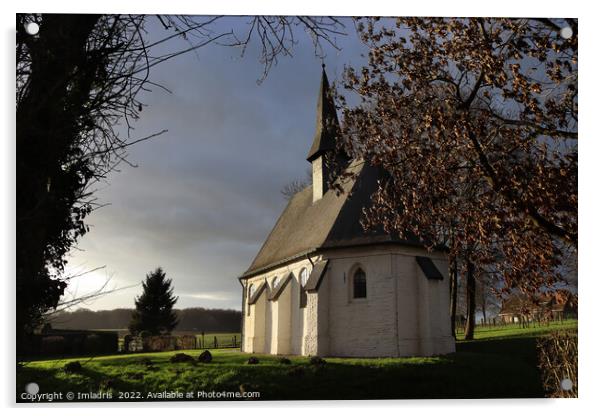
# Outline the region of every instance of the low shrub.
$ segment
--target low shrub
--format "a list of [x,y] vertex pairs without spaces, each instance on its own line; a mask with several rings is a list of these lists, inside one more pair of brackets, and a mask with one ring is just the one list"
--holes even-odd
[[289,358],[285,357],[282,357],[278,359],[278,361],[280,364],[289,365],[291,364],[291,360]]
[[248,359],[247,364],[254,365],[259,363],[259,362],[258,358],[257,358],[253,356]]
[[539,361],[539,367],[541,371],[543,388],[548,397],[578,397],[577,380],[578,358],[578,348],[577,331],[558,331],[539,339],[537,346]]

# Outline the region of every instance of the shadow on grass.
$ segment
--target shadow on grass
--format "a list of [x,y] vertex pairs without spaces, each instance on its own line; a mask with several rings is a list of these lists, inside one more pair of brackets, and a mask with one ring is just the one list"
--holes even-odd
[[75,373],[68,373],[61,367],[47,369],[43,368],[25,367],[17,371],[17,402],[31,402],[31,400],[26,400],[21,397],[21,393],[25,391],[25,386],[29,383],[33,382],[39,385],[40,393],[63,392],[63,400],[53,400],[56,401],[79,401],[77,400],[67,400],[65,394],[68,392],[79,393],[89,393],[112,392],[114,397],[116,392],[122,391],[125,392],[140,390],[142,382],[128,378],[131,374],[124,373],[119,377],[99,371],[97,368],[86,365],[85,364],[81,370]]
[[508,338],[486,339],[476,340],[468,342],[458,342],[455,349],[459,352],[489,354],[499,354],[525,363],[537,368],[537,349],[536,347],[537,337],[522,337],[520,338]]
[[409,399],[477,398],[524,398],[543,397],[537,364],[536,341],[534,337],[457,342],[457,353],[416,361],[412,359],[381,359],[363,360],[326,358],[325,366],[311,365],[306,357],[291,357],[292,365],[281,364],[275,356],[258,356],[260,363],[256,365],[246,365],[249,355],[240,353],[215,354],[213,363],[171,364],[168,355],[154,356],[150,365],[143,364],[142,357],[130,357],[111,360],[100,360],[85,364],[81,374],[66,374],[61,367],[49,368],[31,366],[19,370],[17,374],[17,390],[22,392],[26,383],[34,381],[40,384],[40,392],[57,391],[88,392],[106,388],[109,379],[112,391],[139,391],[143,393],[163,391],[195,392],[200,391],[260,391],[261,400]]
[[[541,382],[541,374],[538,368],[537,341],[537,337],[528,337],[485,339],[466,342],[458,342],[456,345],[457,354],[467,354],[487,356],[493,359],[503,358],[511,368],[501,373],[510,376],[504,379],[504,383],[511,383],[516,385],[517,389],[524,389],[525,393],[525,397],[545,397]],[[491,377],[497,377],[499,374],[491,374]]]

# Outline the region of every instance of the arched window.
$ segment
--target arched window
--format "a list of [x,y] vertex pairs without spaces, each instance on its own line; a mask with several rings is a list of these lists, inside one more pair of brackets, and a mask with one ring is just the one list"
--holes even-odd
[[299,304],[300,308],[305,308],[307,304],[307,294],[305,290],[305,286],[307,283],[309,276],[308,270],[304,267],[300,272],[299,276],[300,288],[300,293]]
[[308,270],[305,268],[303,268],[300,273],[300,282],[302,287],[306,287],[305,286],[307,283],[309,276]]
[[276,276],[272,279],[272,281],[271,285],[272,289],[276,289],[280,284],[280,277]]
[[256,288],[255,284],[250,284],[248,290],[248,297],[250,298],[254,295]]
[[358,268],[353,275],[353,299],[363,298],[367,298],[366,279],[366,275],[362,268]]

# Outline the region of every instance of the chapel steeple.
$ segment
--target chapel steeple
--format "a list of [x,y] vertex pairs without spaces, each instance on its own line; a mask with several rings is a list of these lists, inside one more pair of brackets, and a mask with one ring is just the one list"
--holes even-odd
[[325,65],[322,63],[322,74],[317,104],[317,110],[316,129],[312,145],[308,154],[307,159],[310,163],[315,159],[329,151],[335,150],[336,142],[336,136],[339,135],[340,131],[336,109],[325,69]]
[[312,165],[313,203],[322,198],[328,189],[328,184],[332,172],[335,167],[334,164],[335,159],[341,160],[345,156],[337,152],[335,155],[336,147],[336,141],[340,134],[340,129],[332,92],[328,80],[324,64],[322,64],[322,75],[319,92],[317,106],[317,110],[316,129],[312,145],[308,154],[307,159]]

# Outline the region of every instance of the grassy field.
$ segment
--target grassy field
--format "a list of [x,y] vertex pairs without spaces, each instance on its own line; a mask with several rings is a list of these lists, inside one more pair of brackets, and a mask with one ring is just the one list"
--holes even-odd
[[[536,338],[552,330],[577,328],[577,321],[567,321],[547,327],[522,328],[514,326],[478,329],[475,341],[458,341],[456,353],[438,357],[418,358],[393,358],[371,359],[327,358],[324,366],[310,365],[308,357],[290,357],[291,364],[280,364],[279,357],[258,355],[259,363],[255,365],[246,364],[249,356],[232,349],[212,350],[213,360],[212,364],[190,363],[171,364],[169,359],[176,352],[120,355],[78,359],[84,368],[78,373],[68,373],[63,370],[64,364],[77,358],[29,362],[17,372],[17,392],[23,392],[27,383],[36,382],[40,387],[40,393],[55,391],[71,392],[110,392],[113,400],[154,399],[147,394],[168,391],[190,392],[211,391],[223,392],[258,391],[262,400],[297,399],[342,399],[467,398],[543,397],[535,350]],[[200,350],[183,351],[197,358]]]
[[[551,322],[547,325],[530,324],[530,326],[523,328],[519,323],[506,325],[490,326],[477,326],[475,333],[475,340],[492,338],[519,337],[532,337],[547,333],[548,332],[560,329],[577,329],[577,320],[565,320],[563,321],[555,321]],[[458,331],[456,335],[459,340],[463,337],[463,333]]]

